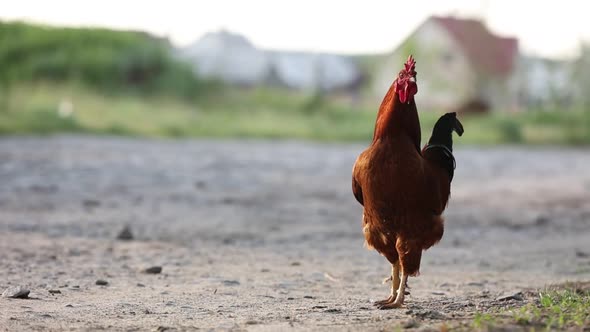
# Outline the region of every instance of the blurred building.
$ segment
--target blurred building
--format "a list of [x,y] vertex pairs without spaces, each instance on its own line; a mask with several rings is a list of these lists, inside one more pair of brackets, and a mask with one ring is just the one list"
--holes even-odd
[[272,74],[271,79],[274,79],[277,84],[293,89],[304,90],[313,89],[311,90],[333,91],[345,89],[355,89],[360,82],[361,76],[360,71],[356,64],[351,58],[344,56],[331,54],[296,52],[268,52]]
[[353,90],[358,88],[361,77],[361,73],[356,63],[350,58],[345,56],[329,54],[298,52],[266,51],[257,48],[243,36],[225,31],[220,31],[207,34],[191,45],[179,52],[180,56],[188,60],[193,64],[198,75],[209,78],[216,78],[230,84],[242,86],[258,86],[262,85],[275,86],[298,90],[323,91],[332,91]]
[[269,63],[265,52],[258,49],[248,41],[245,37],[222,30],[215,33],[208,33],[196,42],[184,49],[180,50],[180,56],[190,61],[193,65],[198,75],[202,77],[219,79],[230,84],[246,86],[257,85],[266,80],[269,73]]
[[488,30],[484,24],[478,20],[447,17],[431,17],[422,24],[395,50],[385,58],[376,71],[373,86],[374,93],[381,98],[390,86],[409,54],[413,54],[417,60],[420,106],[426,109],[485,111],[489,109],[511,110],[518,106],[518,90],[515,75],[518,59],[518,43],[516,39],[497,36]]

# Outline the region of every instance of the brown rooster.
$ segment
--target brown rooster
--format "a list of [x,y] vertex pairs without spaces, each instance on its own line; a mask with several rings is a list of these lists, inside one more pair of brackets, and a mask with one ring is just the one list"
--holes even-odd
[[420,150],[421,131],[414,96],[417,92],[415,60],[410,56],[381,103],[377,116],[373,139],[371,145],[359,155],[353,168],[352,187],[355,198],[364,206],[363,219],[363,230],[367,246],[374,249],[387,258],[392,266],[392,288],[390,297],[374,304],[382,309],[399,308],[403,303],[408,276],[418,276],[422,251],[429,248],[440,240],[443,234],[443,221],[442,214],[447,204],[450,194],[450,186],[455,166],[455,160],[452,154],[452,130],[462,135],[463,129],[455,114],[449,113],[442,116],[435,125],[431,139],[424,149]]

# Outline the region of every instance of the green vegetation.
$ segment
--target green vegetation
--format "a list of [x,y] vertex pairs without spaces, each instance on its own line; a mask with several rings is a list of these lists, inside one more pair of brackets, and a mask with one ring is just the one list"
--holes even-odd
[[482,329],[485,327],[493,327],[496,322],[497,319],[491,314],[487,313],[476,313],[474,318],[473,319],[473,327],[477,329]]
[[[224,89],[218,93],[192,100],[188,100],[165,94],[146,95],[101,93],[79,84],[36,83],[14,85],[3,109],[0,102],[0,134],[44,134],[62,132],[85,132],[99,134],[113,134],[152,137],[213,137],[292,138],[327,141],[367,141],[371,138],[378,104],[353,106],[348,103],[325,100],[317,101],[313,96],[267,89],[243,90]],[[590,112],[531,112],[517,114],[498,114],[461,117],[465,130],[463,137],[454,139],[457,144],[496,144],[500,143],[561,144],[590,144]],[[422,111],[423,141],[427,140],[440,113]],[[67,100],[73,105],[73,114],[60,114],[59,107]]]
[[577,110],[557,111],[541,111],[529,110],[518,114],[493,113],[489,115],[481,115],[469,117],[462,119],[465,129],[465,135],[458,142],[464,140],[469,143],[490,144],[502,143],[517,144],[523,143],[530,144],[564,144],[578,145],[590,143],[590,111]]
[[[320,103],[321,111],[309,111],[310,96],[267,90],[238,91],[225,89],[222,93],[194,101],[188,101],[165,95],[142,96],[128,95],[110,95],[100,94],[75,84],[71,85],[39,84],[34,86],[28,84],[12,88],[9,109],[0,112],[0,134],[46,133],[68,131],[160,137],[247,137],[270,138],[297,138],[327,140],[362,140],[370,138],[375,112],[356,112],[350,108]],[[60,116],[59,105],[68,99],[73,104],[73,113],[69,116]]]
[[590,292],[571,289],[563,290],[551,290],[540,293],[538,303],[527,305],[513,312],[514,320],[521,325],[543,326],[547,329],[559,329],[575,327],[581,327],[590,325]]
[[162,92],[185,97],[195,95],[203,89],[205,84],[196,79],[188,65],[174,59],[170,53],[170,45],[165,41],[140,32],[124,31],[91,28],[59,28],[21,23],[12,23],[0,22],[0,87],[4,90],[8,90],[15,84],[40,80],[56,82],[77,81],[87,86],[104,92],[117,93],[144,93]]
[[587,284],[575,284],[567,283],[567,284],[550,288],[540,292],[537,298],[531,302],[521,307],[507,310],[502,310],[492,313],[476,313],[471,324],[471,327],[478,330],[490,330],[506,328],[510,327],[511,330],[516,330],[515,326],[520,326],[525,330],[536,331],[534,330],[578,329],[590,326],[590,290]]

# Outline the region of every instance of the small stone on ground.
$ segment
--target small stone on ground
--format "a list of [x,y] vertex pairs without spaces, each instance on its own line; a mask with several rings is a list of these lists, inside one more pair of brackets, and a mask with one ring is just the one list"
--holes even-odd
[[24,299],[28,298],[29,294],[30,294],[30,290],[20,286],[13,286],[8,288],[2,293],[2,297],[9,298],[17,298]]
[[162,267],[160,266],[152,266],[152,267],[145,269],[145,271],[144,272],[148,274],[158,274],[162,272]]

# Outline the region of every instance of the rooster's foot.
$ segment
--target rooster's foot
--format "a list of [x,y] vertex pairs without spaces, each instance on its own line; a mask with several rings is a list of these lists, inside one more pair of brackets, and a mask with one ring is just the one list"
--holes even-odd
[[403,304],[403,302],[401,301],[392,301],[379,306],[377,307],[382,310],[390,309],[401,308]]
[[395,300],[396,296],[395,294],[388,297],[388,298],[383,300],[377,301],[374,302],[373,305],[379,308],[381,308],[381,306],[391,303],[393,303]]

